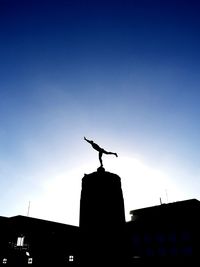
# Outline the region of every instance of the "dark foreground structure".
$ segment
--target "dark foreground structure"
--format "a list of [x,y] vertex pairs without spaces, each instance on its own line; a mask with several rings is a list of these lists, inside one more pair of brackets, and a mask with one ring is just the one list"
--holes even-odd
[[121,187],[121,178],[117,175],[106,171],[101,166],[96,172],[85,175],[82,179],[82,186],[80,204],[80,223],[79,227],[22,216],[17,216],[9,218],[4,217],[0,217],[0,265],[15,266],[25,266],[29,265],[40,266],[123,266],[199,266],[200,262],[199,256],[200,248],[199,242],[200,240],[200,221],[199,217],[200,211],[200,201],[193,199],[155,206],[131,211],[132,218],[130,222],[125,222],[123,193]]
[[84,176],[82,180],[82,186],[80,206],[80,227],[82,244],[81,245],[81,262],[84,266],[87,265],[95,266],[96,264],[100,264],[103,266],[107,264],[111,266],[118,264],[123,265],[127,258],[126,254],[127,250],[126,246],[127,244],[125,229],[125,220],[124,201],[121,186],[121,180],[118,175],[105,171],[103,167],[101,167],[95,172]]
[[42,220],[23,216],[17,216],[9,218],[0,217],[0,265],[19,266],[25,266],[29,265],[40,266],[65,266],[78,265],[80,236],[78,227],[69,225]]
[[200,262],[200,257],[199,259],[200,251],[200,202],[194,198],[189,200],[181,201],[167,204],[163,204],[156,206],[131,211],[132,218],[131,221],[126,223],[131,251],[132,257],[132,266],[148,266],[152,264],[152,266],[199,266]]

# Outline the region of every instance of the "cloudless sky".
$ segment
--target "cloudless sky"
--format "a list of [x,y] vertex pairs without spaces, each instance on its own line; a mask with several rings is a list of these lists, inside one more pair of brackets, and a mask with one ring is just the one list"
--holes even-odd
[[120,175],[123,189],[127,219],[130,210],[159,204],[160,196],[164,203],[199,197],[200,191],[200,122],[200,32],[200,2],[191,0],[117,0],[113,1],[67,0],[26,0],[22,1],[0,0],[0,185],[1,191],[0,216],[26,215],[30,200],[30,216],[72,224],[78,224],[81,181],[84,173],[94,172],[99,165],[97,153],[83,139],[84,135],[106,149],[118,153],[118,159],[109,155],[103,158],[106,170]]

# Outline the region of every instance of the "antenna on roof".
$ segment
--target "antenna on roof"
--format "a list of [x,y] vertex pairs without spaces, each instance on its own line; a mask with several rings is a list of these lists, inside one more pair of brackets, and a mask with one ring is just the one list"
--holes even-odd
[[27,217],[29,217],[30,207],[30,200],[28,204]]
[[168,193],[166,188],[165,191],[166,195],[167,203],[169,202],[168,199]]
[[160,203],[162,206],[162,200],[160,196]]

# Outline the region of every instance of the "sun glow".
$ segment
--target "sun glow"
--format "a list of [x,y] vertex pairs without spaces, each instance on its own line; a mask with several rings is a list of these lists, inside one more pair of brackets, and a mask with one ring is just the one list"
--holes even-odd
[[124,199],[125,205],[126,220],[130,220],[130,211],[134,209],[144,208],[150,206],[158,205],[161,203],[166,203],[170,201],[177,201],[180,196],[181,198],[181,193],[176,186],[172,181],[168,175],[160,170],[151,167],[146,164],[141,160],[135,157],[125,157],[121,156],[123,157],[119,157],[117,165],[113,158],[111,161],[110,159],[109,168],[110,169],[121,177],[121,181]]
[[[123,192],[125,207],[126,221],[130,220],[130,216],[129,212],[134,209],[142,208],[150,206],[159,205],[161,199],[163,203],[170,201],[178,200],[177,199],[180,193],[167,175],[160,171],[152,168],[148,166],[138,159],[133,157],[125,157],[121,156],[116,159],[115,157],[107,157],[103,158],[104,166],[106,171],[115,173],[121,177],[121,183]],[[49,220],[61,222],[74,225],[79,225],[79,213],[81,189],[81,180],[85,173],[90,173],[96,171],[97,167],[97,161],[95,160],[89,163],[86,163],[73,170],[60,173],[55,176],[45,180],[43,184],[44,189],[43,193],[39,198],[35,200],[32,206],[31,216]],[[169,190],[169,195],[168,197],[167,190]],[[175,195],[176,199],[172,199]]]

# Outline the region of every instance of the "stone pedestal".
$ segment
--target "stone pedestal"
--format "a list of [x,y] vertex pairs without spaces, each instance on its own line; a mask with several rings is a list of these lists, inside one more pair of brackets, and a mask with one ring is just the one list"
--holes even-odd
[[125,218],[123,194],[121,187],[121,178],[117,175],[106,171],[101,167],[95,172],[84,176],[82,180],[82,187],[80,205],[80,228],[82,236],[82,251],[81,260],[87,266],[101,263],[101,264],[106,266],[106,263],[116,264],[124,260],[125,236]]

